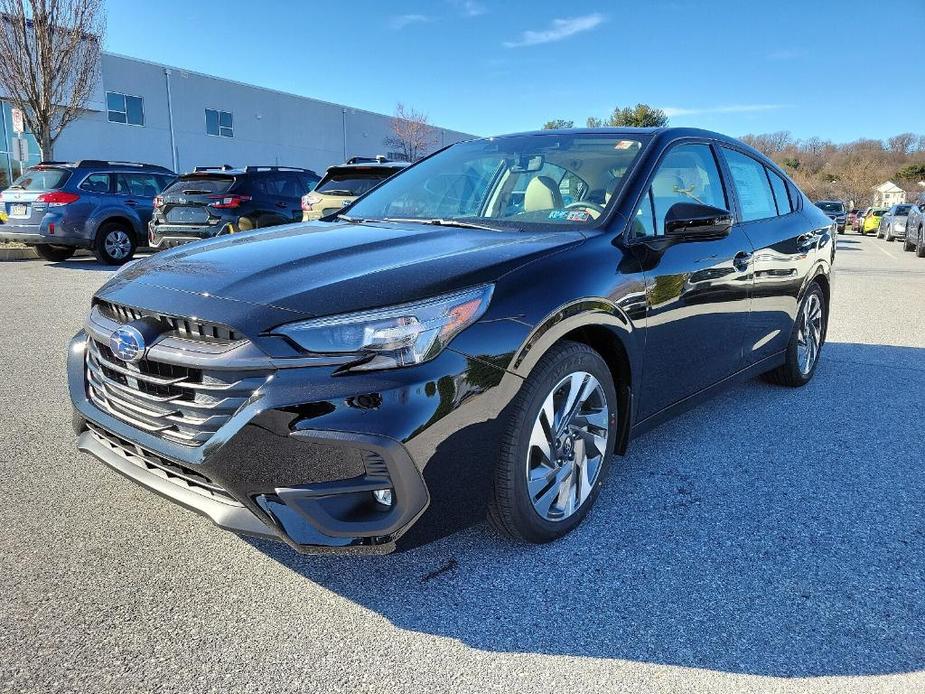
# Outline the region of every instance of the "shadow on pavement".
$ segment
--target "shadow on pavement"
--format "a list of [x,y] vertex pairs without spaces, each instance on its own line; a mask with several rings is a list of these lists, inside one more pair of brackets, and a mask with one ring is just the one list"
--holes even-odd
[[385,557],[326,557],[297,555],[281,544],[254,540],[253,545],[306,578],[388,619],[400,628],[457,639],[474,648],[493,651],[557,654],[650,662],[770,676],[866,675],[925,670],[925,483],[921,437],[914,433],[909,410],[925,394],[925,349],[855,344],[827,343],[814,381],[803,389],[786,389],[751,380],[635,441],[628,456],[617,461],[596,506],[583,525],[565,539],[545,546],[517,545],[495,535],[485,524],[415,550]]

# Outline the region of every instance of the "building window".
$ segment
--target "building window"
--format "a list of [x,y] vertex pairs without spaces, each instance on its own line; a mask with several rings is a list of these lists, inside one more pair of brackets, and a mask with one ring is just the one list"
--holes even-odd
[[127,95],[122,93],[109,91],[107,95],[108,120],[112,122],[138,126],[144,126],[144,102],[142,97]]
[[207,134],[215,136],[230,137],[234,137],[233,126],[233,117],[232,113],[213,109],[206,109],[205,112]]

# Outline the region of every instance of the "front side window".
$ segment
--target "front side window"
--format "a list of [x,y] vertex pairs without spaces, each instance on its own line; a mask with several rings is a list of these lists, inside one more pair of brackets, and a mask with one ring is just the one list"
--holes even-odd
[[727,202],[718,168],[711,148],[705,144],[683,144],[673,147],[659,165],[648,193],[653,211],[653,217],[650,227],[645,224],[646,204],[644,199],[636,217],[634,227],[637,232],[651,230],[653,235],[662,235],[664,231],[664,220],[670,208],[676,203],[695,203],[726,209]]
[[153,198],[162,190],[164,183],[164,177],[149,174],[120,173],[116,175],[116,192],[120,194],[141,198]]
[[138,126],[144,126],[144,106],[142,97],[127,95],[122,93],[109,91],[107,95],[108,120],[112,122]]
[[209,135],[225,137],[234,137],[233,126],[233,115],[229,112],[211,109],[205,109],[206,125],[206,130]]
[[464,220],[485,225],[528,229],[555,226],[592,226],[611,205],[640,153],[649,140],[648,136],[619,134],[555,133],[484,139],[457,144],[417,164],[400,175],[388,179],[351,208],[348,216],[367,219],[441,221]]
[[765,166],[754,159],[731,149],[723,148],[723,152],[730,170],[740,204],[743,223],[777,216],[777,210]]

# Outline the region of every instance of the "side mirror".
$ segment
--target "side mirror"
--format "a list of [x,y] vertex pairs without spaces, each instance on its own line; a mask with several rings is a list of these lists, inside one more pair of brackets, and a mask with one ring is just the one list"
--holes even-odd
[[680,202],[671,206],[666,214],[664,222],[665,236],[682,239],[700,239],[721,237],[728,234],[733,222],[732,214],[727,210],[703,204]]

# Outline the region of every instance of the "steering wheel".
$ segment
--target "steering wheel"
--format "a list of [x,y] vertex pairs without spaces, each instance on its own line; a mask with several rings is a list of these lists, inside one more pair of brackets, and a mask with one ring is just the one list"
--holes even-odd
[[565,205],[564,209],[583,208],[587,209],[591,215],[593,219],[597,219],[604,211],[604,207],[596,203],[588,201],[576,201]]

